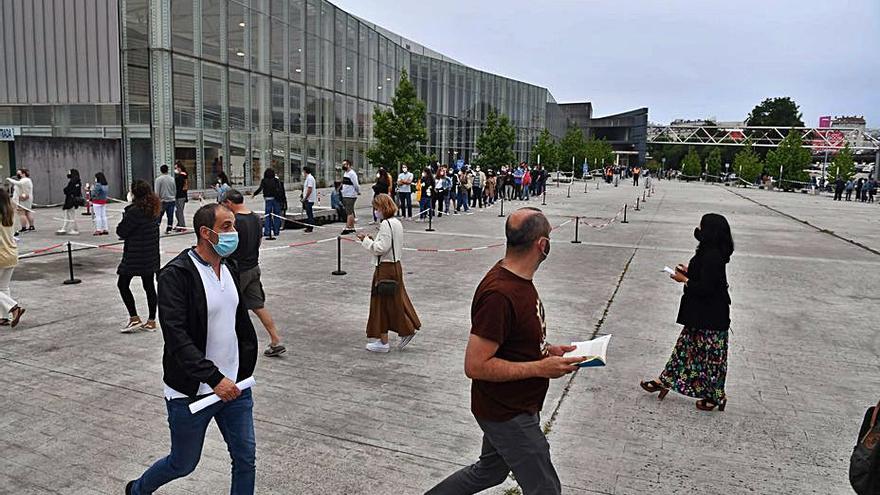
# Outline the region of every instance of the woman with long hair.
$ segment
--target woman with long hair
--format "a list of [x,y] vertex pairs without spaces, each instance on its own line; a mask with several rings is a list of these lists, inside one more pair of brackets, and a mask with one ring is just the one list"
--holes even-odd
[[281,218],[281,205],[280,201],[284,192],[280,183],[276,178],[275,171],[271,168],[267,168],[261,181],[259,186],[252,195],[252,198],[261,193],[264,195],[265,207],[263,222],[263,234],[266,240],[274,240],[280,234]]
[[217,192],[217,202],[222,203],[225,199],[225,195],[227,191],[231,188],[228,177],[222,170],[217,174],[217,179],[216,183],[213,187]]
[[[156,319],[157,297],[154,280],[160,266],[159,235],[159,227],[156,221],[161,213],[161,200],[152,190],[150,184],[142,180],[135,180],[132,185],[131,190],[133,198],[131,204],[125,208],[122,219],[116,229],[117,236],[124,241],[123,255],[117,271],[118,278],[117,287],[129,314],[129,322],[121,329],[121,333],[132,333],[140,329],[153,332],[157,329]],[[147,299],[149,317],[144,323],[138,314],[133,294],[130,289],[130,283],[133,277],[140,277]]]
[[33,202],[33,183],[29,176],[29,169],[23,168],[17,170],[16,177],[7,179],[14,187],[12,199],[20,218],[20,232],[34,231]]
[[641,382],[641,387],[649,393],[659,392],[658,398],[662,400],[671,388],[681,394],[697,398],[696,407],[701,410],[710,411],[716,408],[723,412],[726,404],[725,384],[727,369],[728,332],[730,324],[729,310],[730,302],[726,273],[726,267],[734,250],[734,244],[728,221],[722,215],[711,213],[703,216],[699,226],[694,231],[694,236],[699,243],[694,256],[687,265],[679,264],[670,278],[684,285],[677,321],[683,328],[670,358],[658,379]]
[[404,241],[404,230],[401,222],[396,216],[397,206],[388,194],[378,194],[372,203],[380,222],[379,230],[375,239],[362,233],[357,234],[364,248],[372,254],[375,268],[372,284],[370,307],[366,331],[369,342],[366,346],[367,351],[384,353],[389,351],[388,334],[389,330],[397,333],[400,338],[397,348],[402,349],[410,342],[421,325],[419,318],[409,298],[403,283],[403,272],[400,259],[403,253]]
[[[376,180],[372,187],[373,193],[374,191],[373,199],[380,194],[391,194],[392,186],[390,176],[384,167],[380,167],[377,173]],[[375,224],[378,220],[376,209],[373,209],[373,220],[371,223]]]
[[430,167],[426,166],[422,171],[421,176],[419,179],[419,189],[421,192],[419,202],[420,211],[418,221],[425,221],[428,216],[433,217],[433,200],[435,184],[434,176]]
[[80,175],[77,169],[70,169],[67,175],[68,183],[63,190],[65,197],[63,208],[64,222],[62,227],[55,233],[61,235],[79,235],[76,219],[76,209],[81,206],[84,206],[84,201],[82,195],[82,187]]
[[10,284],[13,272],[18,260],[18,252],[17,245],[13,237],[14,233],[15,209],[7,192],[4,188],[0,188],[0,310],[2,314],[0,318],[0,325],[7,325],[16,327],[25,311],[11,296],[10,289]]
[[91,190],[90,201],[91,199],[95,225],[95,231],[93,235],[97,236],[109,234],[108,228],[107,213],[106,209],[109,196],[109,189],[107,180],[103,172],[97,172],[95,175],[95,183]]

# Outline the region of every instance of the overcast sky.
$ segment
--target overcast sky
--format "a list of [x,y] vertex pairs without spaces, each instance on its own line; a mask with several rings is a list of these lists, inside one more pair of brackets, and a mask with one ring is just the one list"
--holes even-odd
[[341,8],[475,68],[547,87],[558,102],[593,101],[595,115],[611,114],[647,105],[651,122],[664,123],[676,118],[701,118],[713,116],[721,120],[742,120],[764,97],[791,96],[800,106],[806,125],[817,125],[818,115],[864,114],[870,127],[880,127],[880,0],[510,0],[453,0],[414,2],[395,0],[335,0]]

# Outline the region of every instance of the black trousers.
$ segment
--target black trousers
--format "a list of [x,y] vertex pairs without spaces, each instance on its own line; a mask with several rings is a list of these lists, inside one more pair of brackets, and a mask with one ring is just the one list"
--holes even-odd
[[[130,317],[138,316],[135,300],[130,288],[131,279],[137,275],[127,275],[120,274],[118,279],[117,286],[123,301],[128,311]],[[145,276],[141,276],[143,287],[147,297],[149,320],[155,320],[157,305],[157,298],[156,289],[154,283],[154,274]]]

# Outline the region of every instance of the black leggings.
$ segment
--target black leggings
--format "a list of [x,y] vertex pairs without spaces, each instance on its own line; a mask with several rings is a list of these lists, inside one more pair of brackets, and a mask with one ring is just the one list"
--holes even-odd
[[[131,280],[137,275],[127,275],[119,274],[118,279],[117,286],[123,301],[131,318],[138,316],[134,297],[129,287]],[[149,316],[148,320],[155,320],[157,305],[157,298],[156,289],[154,285],[154,274],[141,276],[143,287],[147,297]]]

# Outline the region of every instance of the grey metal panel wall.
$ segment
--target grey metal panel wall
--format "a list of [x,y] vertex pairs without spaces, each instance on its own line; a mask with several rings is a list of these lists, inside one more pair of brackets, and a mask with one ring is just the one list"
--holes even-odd
[[0,26],[4,48],[0,62],[0,104],[107,104],[120,102],[119,79],[120,75],[118,17],[118,0],[1,0],[0,5]]

